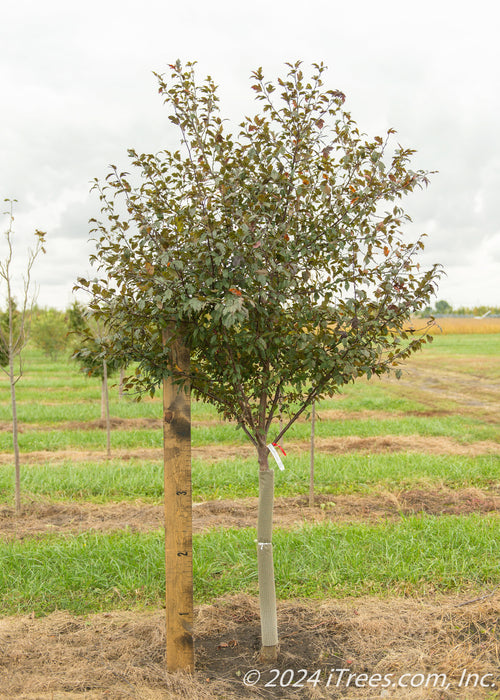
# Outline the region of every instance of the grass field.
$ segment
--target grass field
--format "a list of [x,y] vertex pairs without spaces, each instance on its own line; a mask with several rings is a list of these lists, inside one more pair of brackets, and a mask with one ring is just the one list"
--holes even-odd
[[[134,403],[111,388],[112,458],[107,460],[105,435],[100,419],[100,383],[81,375],[69,361],[52,362],[30,350],[18,389],[22,470],[23,514],[14,518],[9,393],[4,378],[0,384],[0,619],[0,697],[25,698],[175,698],[255,697],[238,676],[254,666],[253,649],[259,634],[256,600],[255,524],[258,469],[252,447],[232,424],[223,423],[209,405],[193,404],[194,561],[198,674],[176,686],[162,671],[163,640],[159,618],[164,596],[162,505],[161,398]],[[493,673],[500,688],[499,660],[500,430],[500,332],[442,334],[409,362],[401,379],[361,381],[318,407],[315,468],[316,508],[307,508],[310,424],[303,418],[285,437],[285,471],[276,473],[275,558],[283,670],[345,665],[357,673],[443,672],[450,677],[450,688],[430,691],[416,685],[395,698],[499,698],[495,686],[457,687],[456,679],[465,667],[479,674]],[[376,697],[368,687],[337,686],[338,697]],[[302,697],[332,697],[332,691],[318,685],[300,690]],[[259,686],[260,697],[292,697],[286,689]],[[141,633],[154,651],[153,660],[141,657]],[[40,650],[51,638],[59,656]],[[76,646],[93,662],[86,665],[74,655]],[[74,680],[75,663],[83,680]]]

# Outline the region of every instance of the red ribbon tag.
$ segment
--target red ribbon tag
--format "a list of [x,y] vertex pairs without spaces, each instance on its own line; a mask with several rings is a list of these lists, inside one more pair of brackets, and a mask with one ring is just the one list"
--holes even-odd
[[282,452],[284,456],[287,456],[285,451],[284,450],[282,446],[276,443],[272,443],[274,447],[276,447]]

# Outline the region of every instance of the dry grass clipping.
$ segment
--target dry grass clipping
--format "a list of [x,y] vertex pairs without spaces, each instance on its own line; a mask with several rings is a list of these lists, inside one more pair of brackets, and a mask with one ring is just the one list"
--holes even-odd
[[[468,599],[463,596],[436,596],[432,599],[385,599],[363,598],[338,601],[286,601],[279,604],[279,622],[281,645],[279,669],[322,669],[322,681],[316,688],[264,688],[269,669],[261,668],[263,681],[253,688],[246,688],[242,681],[245,671],[259,666],[256,660],[260,633],[257,599],[242,595],[230,596],[198,608],[195,627],[197,670],[193,675],[167,674],[164,669],[164,612],[115,612],[77,618],[65,612],[56,612],[41,620],[29,617],[7,618],[0,622],[0,697],[15,700],[54,700],[74,698],[89,700],[100,698],[151,700],[214,700],[218,698],[332,698],[411,698],[417,700],[469,700],[498,697],[483,688],[456,688],[462,669],[481,675],[492,672],[500,682],[499,633],[500,594],[460,607]],[[349,668],[352,673],[394,674],[395,679],[404,673],[446,673],[451,684],[449,690],[435,689],[374,690],[351,687],[325,688],[326,679],[331,668]]]

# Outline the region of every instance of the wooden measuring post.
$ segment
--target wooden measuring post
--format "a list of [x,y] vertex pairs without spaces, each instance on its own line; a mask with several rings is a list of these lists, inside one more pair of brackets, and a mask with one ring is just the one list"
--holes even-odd
[[[193,616],[192,514],[191,459],[191,431],[190,388],[188,382],[182,387],[174,384],[172,378],[165,378],[163,384],[164,427],[165,531],[166,575],[166,659],[168,671],[184,670],[194,671]],[[169,365],[179,372],[189,372],[189,349],[184,346],[181,339],[177,339],[172,345]]]

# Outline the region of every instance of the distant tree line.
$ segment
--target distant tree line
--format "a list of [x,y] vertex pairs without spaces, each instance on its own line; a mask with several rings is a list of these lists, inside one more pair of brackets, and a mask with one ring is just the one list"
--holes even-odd
[[455,308],[445,300],[440,300],[435,303],[434,307],[427,306],[420,314],[420,316],[425,317],[431,315],[443,315],[466,316],[472,316],[476,317],[485,315],[492,316],[500,316],[500,307],[483,305],[469,307],[463,306]]
[[[101,376],[102,361],[105,355],[105,344],[103,340],[103,333],[93,320],[86,307],[75,301],[69,308],[64,311],[48,307],[41,307],[35,304],[32,309],[26,311],[26,325],[29,329],[29,340],[51,360],[56,361],[63,355],[67,353],[76,360],[84,372],[89,375]],[[13,324],[15,329],[21,323],[21,311],[18,307],[15,300],[12,300],[12,308]],[[8,308],[0,309],[0,330],[8,330],[9,316]],[[7,364],[0,346],[0,365]],[[117,370],[115,366],[109,366],[110,373]]]

